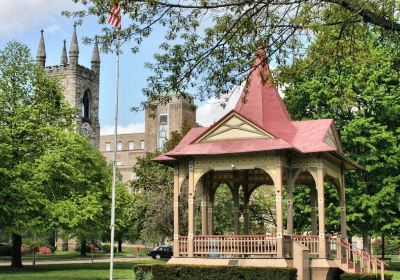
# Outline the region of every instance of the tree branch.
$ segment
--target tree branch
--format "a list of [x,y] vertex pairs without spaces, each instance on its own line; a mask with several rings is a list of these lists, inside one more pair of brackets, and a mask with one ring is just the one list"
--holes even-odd
[[345,9],[356,14],[360,15],[364,21],[381,27],[386,30],[390,31],[391,30],[398,32],[400,32],[400,23],[388,19],[370,10],[360,6],[356,4],[356,2],[352,0],[323,0],[323,1],[339,5]]

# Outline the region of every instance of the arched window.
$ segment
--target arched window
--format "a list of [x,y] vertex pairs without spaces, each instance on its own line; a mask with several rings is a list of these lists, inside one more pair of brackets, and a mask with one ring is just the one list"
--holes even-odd
[[83,118],[89,118],[90,116],[90,91],[88,90],[86,90],[83,96],[82,101],[82,114]]

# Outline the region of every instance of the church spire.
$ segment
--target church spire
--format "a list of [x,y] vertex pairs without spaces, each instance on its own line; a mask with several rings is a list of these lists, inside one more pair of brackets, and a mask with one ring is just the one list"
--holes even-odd
[[66,40],[64,40],[63,43],[63,48],[60,61],[60,65],[67,65],[68,63],[68,58],[66,48]]
[[96,35],[95,39],[92,56],[91,61],[91,66],[92,70],[98,73],[100,69],[100,56],[98,46],[98,39]]
[[38,64],[43,67],[45,67],[46,57],[45,45],[44,38],[44,30],[42,29],[41,31],[41,35],[39,43],[38,48],[36,59],[37,63]]
[[71,43],[69,51],[70,64],[72,65],[76,65],[78,64],[79,50],[77,37],[76,28],[76,24],[74,24],[74,28],[72,36]]

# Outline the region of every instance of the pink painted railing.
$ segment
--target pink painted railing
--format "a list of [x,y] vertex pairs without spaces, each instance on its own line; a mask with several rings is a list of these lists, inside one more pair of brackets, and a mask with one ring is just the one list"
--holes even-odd
[[[247,257],[264,255],[264,256],[268,255],[272,256],[277,254],[277,244],[276,237],[272,235],[197,235],[193,237],[193,255],[196,257],[223,257],[240,256]],[[180,256],[187,256],[187,251],[188,237],[182,235],[179,239]]]
[[330,238],[336,241],[337,247],[337,255],[336,257],[348,272],[361,273],[375,273],[376,275],[380,274],[382,280],[384,280],[384,271],[386,263],[382,261],[377,258],[372,256],[367,252],[365,250],[359,249],[353,246],[348,242],[339,238]]
[[296,241],[300,243],[306,247],[310,250],[310,254],[318,254],[319,248],[319,239],[318,235],[287,235],[287,237],[289,237],[294,241]]

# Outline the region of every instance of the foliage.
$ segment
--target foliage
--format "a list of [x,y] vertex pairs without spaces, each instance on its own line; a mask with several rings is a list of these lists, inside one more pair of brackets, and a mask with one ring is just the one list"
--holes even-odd
[[234,211],[233,204],[233,199],[231,191],[227,185],[223,184],[217,188],[215,195],[213,212],[214,218],[214,234],[219,234],[224,235],[229,234],[233,234],[233,215]]
[[[346,178],[347,216],[351,235],[359,234],[363,236],[384,233],[391,235],[398,235],[399,223],[400,203],[398,194],[400,190],[399,171],[400,161],[399,152],[400,144],[399,123],[400,79],[399,75],[398,50],[395,40],[380,37],[380,33],[358,24],[349,29],[347,25],[322,28],[309,48],[305,58],[295,60],[293,66],[280,68],[278,72],[278,81],[285,85],[285,102],[293,118],[300,119],[334,118],[340,133],[346,155],[365,168],[360,172],[348,171]],[[328,219],[328,229],[333,233],[337,232],[337,227],[332,220],[337,214]],[[325,13],[330,20],[342,17],[342,14]],[[338,213],[338,209],[331,208],[332,213]]]
[[22,244],[22,237],[34,237],[35,242],[52,230],[66,230],[80,239],[97,236],[104,225],[104,211],[107,210],[108,192],[106,186],[110,185],[110,170],[98,150],[94,148],[88,140],[75,132],[75,109],[70,107],[63,95],[60,83],[57,79],[46,77],[44,70],[33,61],[27,47],[17,42],[10,42],[0,53],[0,150],[1,154],[0,173],[0,226],[6,234],[12,234],[13,246],[12,266],[22,267],[20,248]]
[[107,219],[103,219],[109,212],[109,188],[111,184],[111,170],[99,152],[92,145],[87,138],[74,133],[59,132],[59,136],[42,156],[38,158],[33,179],[37,186],[41,186],[50,202],[44,209],[50,218],[50,227],[56,229],[62,229],[71,234],[80,240],[93,239],[99,238],[103,229],[107,227]]
[[276,210],[275,195],[273,186],[262,185],[258,187],[253,193],[250,199],[249,210],[250,227],[249,232],[251,234],[272,234],[276,232]]
[[[142,43],[156,29],[164,35],[159,47],[160,52],[154,55],[155,62],[146,64],[152,73],[144,90],[149,99],[165,101],[170,99],[168,93],[171,89],[184,95],[192,89],[196,92],[195,97],[203,100],[213,96],[223,96],[243,81],[251,70],[251,58],[261,41],[269,47],[268,57],[279,64],[289,63],[288,58],[301,56],[314,34],[324,27],[341,27],[345,25],[350,30],[356,25],[382,29],[382,36],[397,36],[400,31],[398,12],[399,7],[394,0],[341,0],[289,1],[207,0],[184,3],[172,0],[161,1],[147,0],[134,1],[133,0],[120,1],[125,16],[123,20],[123,29],[119,34],[123,42],[128,41],[133,52],[138,52]],[[64,12],[68,16],[76,16],[82,18],[89,15],[96,15],[100,24],[107,24],[107,18],[112,5],[117,1],[85,0],[73,0],[86,5],[85,10],[74,13]],[[101,39],[104,51],[110,51],[117,35],[111,26],[107,25],[102,29]],[[333,10],[342,16],[326,19],[325,10]]]
[[[343,280],[377,280],[381,279],[381,277],[379,273],[378,275],[372,274],[363,274],[359,273],[355,274],[349,273],[345,273],[340,276],[340,279]],[[385,274],[385,280],[390,280],[392,279],[392,275],[390,274]]]
[[2,245],[4,244],[0,245],[0,256],[11,256],[11,250],[12,250],[11,246],[6,244],[7,245]]
[[[233,279],[231,280],[242,279],[260,279],[271,280],[269,279],[295,280],[297,277],[296,269],[290,268],[252,267],[243,267],[235,266],[237,267],[221,266],[196,266],[174,265],[134,265],[135,280],[145,280],[149,279],[160,280],[177,280],[175,279],[186,280],[193,279],[214,280]],[[149,278],[149,273],[151,273],[152,278]]]
[[[135,169],[137,179],[132,181],[131,186],[134,193],[134,201],[140,211],[136,211],[136,217],[138,228],[142,239],[155,243],[163,242],[167,237],[172,239],[173,231],[173,169],[168,166],[162,165],[152,160],[155,157],[161,154],[161,150],[153,153],[148,153],[143,157],[137,158],[137,162]],[[172,132],[170,137],[165,146],[164,151],[174,148],[188,131],[191,128],[185,123],[179,131]]]
[[[102,247],[102,251],[106,253],[110,253],[111,249],[111,246],[108,244],[104,244]],[[117,252],[117,249],[114,245],[114,252]]]
[[[384,248],[385,250],[385,254],[388,255],[399,255],[400,253],[400,242],[398,238],[387,239],[385,238]],[[374,254],[379,256],[382,255],[382,239],[380,238],[376,238],[372,243],[373,250]]]

